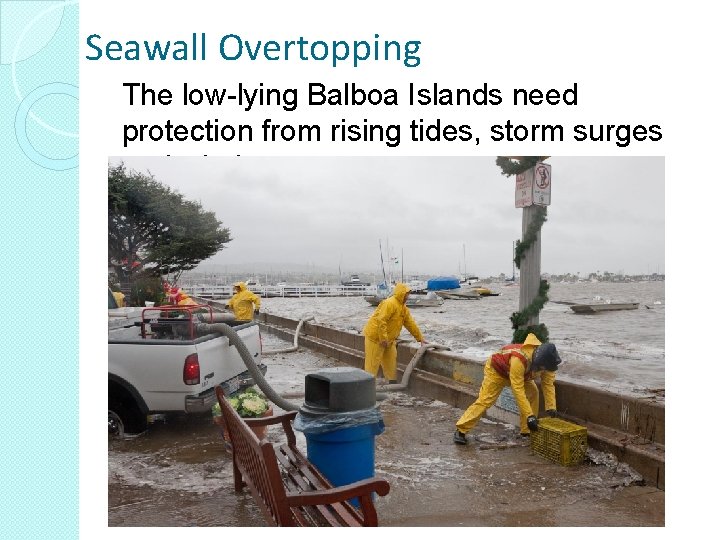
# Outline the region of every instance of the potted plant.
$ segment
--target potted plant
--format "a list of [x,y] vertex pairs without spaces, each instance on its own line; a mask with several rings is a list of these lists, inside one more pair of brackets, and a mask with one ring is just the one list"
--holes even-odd
[[[256,418],[270,416],[273,414],[272,408],[266,398],[253,388],[249,388],[236,396],[227,398],[229,402],[242,418]],[[213,422],[221,428],[226,449],[231,452],[230,440],[221,411],[219,403],[215,403],[212,409],[213,418]],[[259,439],[263,439],[267,431],[267,426],[251,427]]]

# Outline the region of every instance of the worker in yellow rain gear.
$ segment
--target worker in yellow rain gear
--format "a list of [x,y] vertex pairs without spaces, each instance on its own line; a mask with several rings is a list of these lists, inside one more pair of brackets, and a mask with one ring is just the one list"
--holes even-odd
[[172,287],[169,283],[165,282],[163,284],[163,288],[165,296],[165,303],[167,304],[181,306],[188,306],[199,305],[191,297],[180,288],[176,286]]
[[195,301],[181,289],[178,289],[175,297],[178,306],[194,306],[199,304]]
[[121,308],[125,307],[125,295],[120,291],[114,291],[113,289],[112,293],[118,308]]
[[234,312],[236,320],[243,321],[252,321],[255,313],[259,312],[261,301],[259,296],[248,290],[246,283],[242,282],[236,282],[233,286],[233,296],[225,306]]
[[543,394],[545,411],[551,417],[557,416],[554,382],[557,368],[561,361],[555,345],[551,343],[542,344],[534,334],[529,333],[523,344],[510,344],[491,355],[485,364],[483,380],[477,400],[471,404],[457,422],[453,441],[457,444],[467,444],[466,434],[476,425],[482,415],[495,403],[504,387],[510,386],[520,412],[520,433],[524,436],[538,429],[539,395],[535,380],[539,374]]
[[409,287],[403,283],[398,283],[395,287],[392,295],[381,302],[370,317],[363,331],[365,338],[365,359],[364,370],[376,377],[381,366],[384,377],[391,383],[396,381],[397,353],[396,340],[404,326],[420,344],[426,343],[406,304],[410,291]]

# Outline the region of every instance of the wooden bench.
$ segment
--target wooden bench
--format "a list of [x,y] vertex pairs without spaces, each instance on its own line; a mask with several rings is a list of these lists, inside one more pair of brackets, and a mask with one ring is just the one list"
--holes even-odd
[[[296,447],[296,439],[291,423],[297,413],[291,412],[263,418],[241,418],[227,400],[222,389],[218,386],[215,390],[232,446],[233,471],[235,490],[240,491],[247,486],[268,524],[280,526],[378,526],[378,519],[372,496],[376,493],[383,496],[388,494],[390,487],[387,481],[377,478],[366,479],[341,487],[334,487],[322,474]],[[249,427],[267,426],[281,423],[287,439],[285,443],[275,446],[264,437],[261,441]],[[359,510],[349,502],[353,497],[359,500]]]

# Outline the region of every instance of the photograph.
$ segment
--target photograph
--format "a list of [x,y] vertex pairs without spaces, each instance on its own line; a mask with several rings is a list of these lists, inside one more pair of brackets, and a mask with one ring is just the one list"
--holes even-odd
[[451,527],[665,527],[665,158],[637,156],[487,156],[481,157],[111,156],[108,160],[108,527],[212,526],[217,527],[312,526]]

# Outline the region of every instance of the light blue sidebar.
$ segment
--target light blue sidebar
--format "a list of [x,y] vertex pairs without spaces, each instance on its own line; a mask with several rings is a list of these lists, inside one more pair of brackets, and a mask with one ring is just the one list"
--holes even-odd
[[1,300],[0,323],[4,335],[1,362],[4,383],[0,398],[0,518],[3,538],[22,539],[52,538],[60,540],[79,537],[78,455],[79,351],[78,335],[79,187],[78,156],[78,51],[79,5],[75,2],[0,0],[0,227],[2,242],[0,261]]

